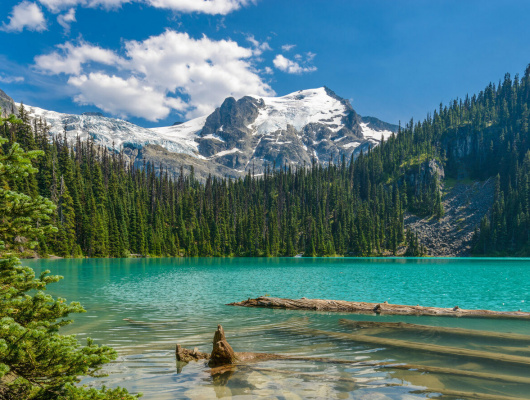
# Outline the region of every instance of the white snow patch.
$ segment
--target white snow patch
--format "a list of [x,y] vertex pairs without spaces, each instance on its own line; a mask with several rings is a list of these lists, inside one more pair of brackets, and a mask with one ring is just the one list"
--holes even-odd
[[313,145],[317,145],[323,142],[325,142],[329,140],[327,139],[322,139],[318,141],[312,140],[313,144]]
[[242,152],[241,150],[237,148],[233,148],[233,149],[221,151],[210,157],[211,158],[215,158],[224,156],[230,154],[236,153],[240,153]]
[[135,147],[141,147],[149,144],[161,146],[172,152],[183,153],[202,158],[198,153],[198,145],[195,141],[195,133],[201,129],[206,118],[199,118],[180,125],[162,128],[147,129],[133,124],[124,120],[90,115],[77,115],[54,112],[28,105],[24,105],[31,118],[43,118],[50,126],[50,137],[63,136],[65,122],[67,126],[66,138],[71,142],[78,137],[84,141],[90,137],[94,138],[95,142],[110,149],[119,149],[126,145],[131,145]]
[[212,134],[209,134],[201,137],[204,139],[207,139],[216,140],[224,143],[225,141],[220,137],[216,135]]
[[342,118],[346,115],[347,111],[346,107],[338,100],[328,95],[325,88],[320,88],[300,91],[281,97],[264,97],[252,96],[258,99],[262,98],[266,106],[259,109],[259,114],[255,121],[248,128],[255,131],[255,134],[265,135],[280,130],[286,130],[288,125],[293,126],[295,130],[299,131],[305,126],[310,123],[321,123],[328,126],[332,131],[336,132],[342,128]]
[[351,143],[344,144],[342,147],[346,149],[349,148],[353,148],[351,147],[355,148],[359,146],[361,144],[358,142],[349,142]]
[[207,116],[202,116],[178,125],[166,127],[154,128],[148,129],[153,132],[158,136],[165,139],[170,142],[177,143],[183,147],[187,147],[194,150],[194,153],[198,153],[198,143],[194,140],[198,138],[198,134],[203,128],[207,118]]
[[363,137],[380,141],[382,136],[386,141],[392,134],[394,133],[388,130],[376,130],[369,127],[367,123],[361,123],[361,128],[363,136]]

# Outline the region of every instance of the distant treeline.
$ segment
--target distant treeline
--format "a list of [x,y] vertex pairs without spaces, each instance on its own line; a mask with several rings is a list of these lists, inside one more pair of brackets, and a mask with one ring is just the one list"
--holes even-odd
[[[530,254],[530,142],[529,134],[530,66],[522,79],[507,76],[498,86],[491,84],[477,95],[442,106],[422,122],[411,121],[395,135],[359,157],[323,167],[315,162],[307,168],[282,167],[255,178],[251,174],[239,179],[210,178],[201,183],[192,173],[172,179],[165,167],[146,164],[139,169],[127,162],[123,155],[97,146],[91,141],[68,143],[63,137],[49,141],[48,126],[42,121],[29,119],[23,107],[18,111],[23,124],[5,124],[1,135],[19,143],[25,150],[40,149],[46,153],[35,163],[40,172],[24,180],[24,187],[15,188],[29,194],[46,196],[56,204],[55,223],[59,230],[54,236],[40,238],[38,250],[41,254],[53,254],[61,256],[122,257],[132,254],[160,256],[292,256],[302,253],[306,256],[405,254],[415,256],[425,253],[415,235],[404,230],[403,216],[406,211],[440,218],[443,212],[439,178],[428,165],[445,166],[445,177],[468,177],[482,180],[492,176],[498,176],[492,213],[485,217],[475,238],[474,254]],[[21,185],[8,179],[3,186]]]

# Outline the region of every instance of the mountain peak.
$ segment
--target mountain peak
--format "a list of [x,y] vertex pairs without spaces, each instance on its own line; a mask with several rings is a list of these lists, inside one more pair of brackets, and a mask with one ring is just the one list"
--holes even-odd
[[29,114],[46,119],[51,126],[50,136],[62,135],[65,125],[68,139],[73,140],[78,136],[83,140],[89,137],[101,145],[110,148],[125,149],[133,162],[151,161],[158,165],[164,164],[175,172],[182,166],[194,165],[198,175],[207,176],[206,174],[240,176],[251,169],[257,173],[263,172],[267,165],[281,166],[287,164],[303,166],[313,161],[325,163],[330,161],[337,162],[343,157],[349,158],[372,146],[377,145],[382,137],[386,138],[391,135],[393,126],[372,118],[362,119],[351,106],[348,100],[342,98],[328,88],[323,86],[318,88],[301,90],[279,97],[245,96],[237,100],[229,96],[213,113],[179,124],[166,127],[146,129],[123,120],[105,117],[95,113],[85,113],[81,115],[63,114],[34,107],[27,106]]

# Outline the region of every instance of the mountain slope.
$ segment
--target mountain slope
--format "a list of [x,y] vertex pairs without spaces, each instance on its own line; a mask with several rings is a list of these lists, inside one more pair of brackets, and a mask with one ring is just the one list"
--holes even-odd
[[213,113],[174,126],[146,129],[123,120],[105,117],[96,113],[88,113],[80,115],[63,114],[31,106],[27,106],[30,115],[35,118],[44,118],[50,125],[50,136],[63,135],[65,129],[68,140],[92,138],[96,143],[111,149],[122,149],[135,162],[151,161],[175,171],[182,165],[186,166],[193,165],[200,177],[209,174],[239,176],[248,172],[262,173],[267,166],[300,165],[309,164],[314,160],[321,163],[337,162],[343,157],[349,158],[379,143],[381,137],[387,138],[397,131],[397,126],[385,123],[372,117],[362,118],[353,109],[347,100],[341,98],[326,87],[300,91],[281,97],[268,97],[246,96],[240,99],[228,98]]
[[16,112],[16,107],[15,103],[12,98],[8,96],[5,92],[0,89],[0,112],[3,114],[10,114],[14,109]]

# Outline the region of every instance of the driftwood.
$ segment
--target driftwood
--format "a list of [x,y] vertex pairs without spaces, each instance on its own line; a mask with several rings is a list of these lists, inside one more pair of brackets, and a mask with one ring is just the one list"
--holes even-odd
[[504,339],[512,341],[517,341],[530,342],[530,335],[526,335],[513,333],[495,332],[458,328],[422,325],[400,322],[387,322],[365,321],[357,321],[345,319],[340,319],[338,323],[354,328],[376,330],[401,330],[425,332],[468,336],[489,338],[498,339]]
[[385,338],[362,335],[311,329],[299,331],[289,329],[288,331],[293,333],[305,335],[324,336],[361,343],[373,344],[383,346],[394,347],[450,356],[458,356],[477,359],[500,362],[517,365],[530,366],[530,357],[526,357],[475,350],[432,344]]
[[444,308],[388,304],[387,302],[379,303],[354,302],[339,300],[305,299],[307,298],[295,299],[288,299],[269,297],[261,297],[254,299],[250,299],[239,302],[230,303],[226,305],[235,306],[270,308],[275,308],[297,310],[307,310],[341,312],[373,314],[398,315],[435,316],[470,317],[489,318],[518,319],[526,319],[530,320],[530,312],[512,311],[470,310],[462,309],[457,306],[450,308]]
[[[212,368],[231,366],[237,365],[239,363],[243,363],[255,361],[262,361],[274,359],[283,359],[287,356],[265,353],[241,352],[235,352],[226,339],[223,327],[218,324],[218,328],[214,335],[213,344],[213,349],[211,354],[201,352],[196,348],[193,350],[185,349],[179,344],[176,345],[176,355],[177,361],[187,363],[191,361],[208,360],[208,365]],[[220,369],[219,371],[225,372],[227,369]]]

